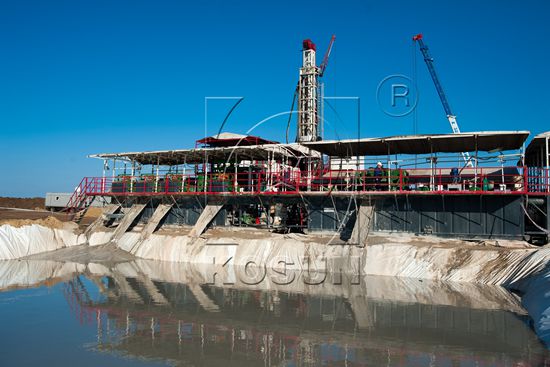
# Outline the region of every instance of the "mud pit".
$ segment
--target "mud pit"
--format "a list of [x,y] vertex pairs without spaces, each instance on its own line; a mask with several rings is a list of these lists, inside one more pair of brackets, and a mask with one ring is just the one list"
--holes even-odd
[[[189,228],[165,228],[154,233],[147,240],[140,239],[140,225],[125,233],[116,244],[109,241],[114,229],[101,227],[91,241],[76,224],[48,217],[36,219],[9,219],[19,226],[0,225],[0,241],[19,244],[9,254],[18,260],[0,260],[0,289],[9,292],[22,288],[63,285],[64,292],[77,292],[72,298],[88,297],[88,292],[79,290],[84,286],[96,285],[101,296],[97,302],[87,298],[81,307],[92,307],[100,327],[105,326],[98,317],[104,304],[109,313],[117,312],[112,306],[119,307],[124,317],[144,325],[157,317],[167,322],[162,329],[181,333],[180,317],[188,321],[194,317],[202,325],[222,316],[223,327],[241,327],[246,320],[233,320],[234,312],[223,299],[215,298],[218,294],[250,300],[259,295],[274,302],[271,306],[275,311],[281,302],[288,308],[295,304],[296,296],[303,304],[324,309],[321,320],[328,319],[332,329],[319,342],[329,336],[343,345],[350,345],[357,332],[363,336],[361,348],[373,348],[380,343],[385,347],[384,356],[395,337],[386,340],[389,328],[395,328],[396,335],[408,335],[409,328],[415,327],[415,339],[426,337],[421,345],[428,346],[434,333],[442,333],[436,344],[441,351],[441,341],[451,335],[473,343],[453,341],[447,344],[454,360],[460,361],[463,355],[457,344],[469,357],[481,342],[486,350],[475,358],[500,363],[523,362],[524,350],[536,351],[527,361],[536,365],[547,362],[548,353],[542,344],[548,340],[546,316],[550,311],[540,311],[549,301],[539,297],[547,292],[545,279],[537,275],[548,263],[550,247],[538,248],[516,241],[468,242],[431,237],[392,235],[372,235],[364,248],[335,242],[327,235],[276,234],[256,229],[211,229],[197,239],[188,237]],[[496,320],[508,320],[495,333],[479,330],[463,321],[447,327],[446,321],[462,317],[466,320],[484,318],[480,323],[492,323]],[[264,266],[265,276],[258,282],[252,282],[244,264],[249,260]],[[192,313],[186,314],[176,300],[169,298],[176,294],[190,294],[196,304]],[[536,307],[531,300],[525,306],[530,310],[528,315],[519,296],[496,284],[511,285],[530,300],[537,295]],[[351,309],[350,315],[326,315],[328,307],[336,300],[346,306],[337,309]],[[286,317],[263,322],[278,333]],[[535,291],[520,282],[530,276],[540,280]],[[293,264],[282,268],[272,261],[283,257]],[[320,328],[316,326],[306,339],[316,340]],[[540,339],[527,326],[531,316]],[[147,320],[140,320],[140,310],[147,306]],[[286,332],[292,334],[295,323],[290,323]],[[334,333],[335,325],[342,325],[336,338]],[[159,353],[156,358],[178,358]],[[417,322],[410,315],[424,315]],[[433,317],[443,317],[432,326]],[[282,273],[290,281],[281,283]],[[406,323],[396,327],[397,318]],[[147,342],[140,333],[139,344]],[[324,259],[329,259],[328,266],[323,269]],[[203,321],[197,312],[205,312]],[[401,311],[406,317],[394,316]],[[392,314],[396,319],[385,319]]]
[[371,234],[365,247],[343,243],[337,236],[318,234],[279,234],[252,228],[211,228],[199,237],[189,237],[189,227],[175,227],[167,226],[147,236],[141,236],[142,226],[136,226],[119,236],[116,242],[111,241],[115,228],[95,227],[93,233],[87,233],[84,227],[52,217],[37,220],[21,219],[9,219],[10,225],[0,226],[0,259],[34,258],[51,260],[117,263],[137,258],[192,264],[204,264],[245,266],[249,262],[280,270],[304,271],[391,276],[448,281],[506,285],[541,271],[548,264],[550,257],[550,247],[538,248],[521,241],[465,241],[424,236]]

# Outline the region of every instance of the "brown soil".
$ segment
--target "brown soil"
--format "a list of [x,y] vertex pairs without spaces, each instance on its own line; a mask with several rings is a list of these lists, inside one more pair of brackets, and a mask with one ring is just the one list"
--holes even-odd
[[[15,227],[19,227],[30,224],[37,224],[52,228],[62,228],[62,222],[68,222],[72,220],[72,216],[68,215],[67,213],[51,212],[44,210],[38,210],[0,207],[0,225],[5,224],[9,224]],[[81,229],[85,229],[89,225],[102,214],[102,208],[90,207],[80,222]]]
[[12,208],[31,209],[45,209],[45,199],[40,197],[30,198],[22,198],[4,197],[0,197],[0,207]]
[[15,219],[30,220],[43,220],[49,217],[53,217],[58,220],[64,222],[70,220],[69,216],[64,213],[54,213],[42,210],[31,210],[9,209],[4,209],[0,208],[0,221],[11,220]]
[[102,215],[103,211],[103,208],[99,207],[89,207],[86,212],[83,218],[83,219],[87,218],[91,218],[94,219]]
[[49,216],[44,219],[0,219],[0,225],[9,225],[13,227],[17,228],[28,225],[35,224],[50,228],[56,228],[58,229],[63,227],[63,222],[52,216]]
[[83,230],[84,229],[94,222],[97,218],[101,216],[103,212],[103,208],[97,207],[89,207],[80,222],[80,226]]

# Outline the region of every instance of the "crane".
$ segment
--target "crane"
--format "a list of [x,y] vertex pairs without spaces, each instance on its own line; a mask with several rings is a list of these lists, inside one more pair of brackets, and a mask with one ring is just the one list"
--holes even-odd
[[[458,134],[460,133],[460,129],[457,122],[455,113],[453,114],[449,103],[445,94],[442,86],[437,75],[434,64],[434,59],[430,56],[428,47],[423,41],[423,34],[418,34],[413,37],[413,41],[418,43],[420,50],[422,53],[429,72],[434,83],[444,109],[448,120],[451,126],[453,133]],[[462,155],[466,164],[471,167],[472,165],[470,156],[468,152],[461,152]]]
[[322,77],[328,64],[328,61],[331,53],[332,47],[336,37],[334,36],[336,35],[332,35],[329,45],[325,54],[322,62],[320,66],[319,67],[319,77]]

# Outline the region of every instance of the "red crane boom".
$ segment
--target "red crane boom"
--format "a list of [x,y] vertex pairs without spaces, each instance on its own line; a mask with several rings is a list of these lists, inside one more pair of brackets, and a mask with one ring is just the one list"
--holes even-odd
[[319,77],[322,77],[328,64],[328,62],[335,38],[336,38],[335,35],[332,35],[328,48],[325,54],[322,62],[320,66],[319,67]]

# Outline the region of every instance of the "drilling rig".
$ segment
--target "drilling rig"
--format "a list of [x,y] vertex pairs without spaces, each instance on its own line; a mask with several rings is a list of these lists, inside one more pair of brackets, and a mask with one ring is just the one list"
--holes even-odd
[[321,98],[319,78],[323,76],[327,66],[329,58],[335,38],[334,34],[320,66],[316,66],[316,45],[309,39],[304,40],[302,44],[302,57],[303,63],[300,69],[300,73],[298,85],[298,123],[297,142],[304,142],[319,141],[321,137],[319,126],[319,110],[321,102]]

